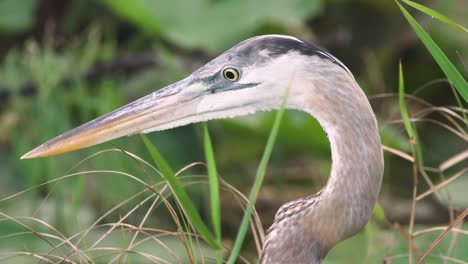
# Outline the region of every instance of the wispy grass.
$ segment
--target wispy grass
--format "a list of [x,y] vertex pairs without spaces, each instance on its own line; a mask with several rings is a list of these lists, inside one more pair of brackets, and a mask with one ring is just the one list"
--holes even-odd
[[[172,257],[181,261],[177,254],[181,252],[175,253],[170,247],[166,246],[166,242],[160,241],[158,233],[178,237],[182,244],[187,243],[182,236],[194,238],[194,242],[198,240],[198,235],[183,231],[173,232],[157,229],[146,228],[141,224],[137,226],[124,223],[131,215],[135,215],[136,210],[153,200],[141,222],[145,222],[148,213],[162,200],[173,217],[177,217],[174,210],[166,200],[167,195],[173,195],[165,190],[166,182],[159,182],[151,186],[142,181],[138,177],[122,172],[101,170],[103,171],[88,171],[69,174],[49,181],[29,189],[39,188],[43,186],[62,182],[67,179],[85,176],[111,174],[124,176],[143,185],[145,189],[132,196],[100,216],[94,223],[70,237],[61,234],[59,230],[39,218],[30,217],[24,219],[39,223],[52,231],[37,231],[35,226],[22,224],[21,218],[10,216],[0,211],[0,222],[8,220],[26,228],[29,232],[43,239],[52,249],[44,253],[8,252],[8,255],[0,254],[3,260],[20,256],[28,256],[41,259],[45,262],[50,262],[57,258],[65,263],[75,263],[80,261],[89,263],[93,263],[105,257],[114,257],[114,261],[120,260],[131,263],[127,256],[134,255],[146,258],[149,262],[164,263],[173,263],[158,256],[156,252],[151,254],[141,251],[141,244],[151,240],[162,247],[168,253],[172,252]],[[99,223],[128,204],[132,200],[138,204],[119,217],[121,219],[116,223],[103,225]],[[153,171],[158,171],[150,164],[131,153],[116,150],[127,156],[131,156],[135,161],[149,167]],[[201,248],[197,241],[188,246],[191,250],[195,250],[200,258]],[[0,203],[19,197],[27,192],[25,191],[2,199]],[[118,245],[108,247],[110,235]],[[109,228],[101,235],[95,236],[97,232],[102,232],[103,228]],[[195,255],[190,259],[190,263],[197,262]],[[133,240],[129,242],[128,236],[135,236]],[[119,234],[119,240],[112,234]],[[8,237],[0,236],[0,240]],[[138,233],[140,238],[135,238]],[[147,195],[149,191],[154,193]],[[8,236],[15,236],[14,233]],[[90,241],[90,235],[93,237]],[[104,151],[100,154],[108,152]]]
[[[425,258],[429,253],[441,240],[445,235],[459,223],[464,216],[459,216],[439,238],[435,240],[433,244],[428,249],[424,254],[420,254],[413,239],[418,233],[414,231],[416,205],[418,201],[431,194],[435,193],[440,189],[464,174],[467,169],[460,171],[447,179],[444,177],[440,183],[434,186],[426,173],[426,170],[437,172],[442,175],[445,168],[444,164],[450,163],[450,165],[462,162],[464,153],[460,153],[442,163],[438,168],[428,168],[424,166],[422,150],[420,144],[416,130],[412,123],[415,119],[411,118],[407,106],[405,99],[405,88],[402,63],[400,61],[399,68],[399,77],[398,94],[399,98],[400,112],[405,129],[409,137],[413,156],[410,160],[413,164],[413,190],[411,206],[411,212],[408,233],[401,229],[400,231],[405,239],[408,243],[408,259],[409,263],[413,263],[415,254],[418,260],[418,264],[423,262]],[[455,120],[462,120],[466,124],[466,119],[465,115],[459,115],[447,108],[430,106],[426,109],[420,111],[419,115],[426,115],[431,112],[435,111],[439,111],[455,128],[450,127],[436,120],[429,120],[454,133],[459,135],[462,139],[465,138],[466,132]],[[418,196],[418,172],[423,175],[431,188]],[[451,245],[447,251],[449,255],[456,242],[457,236],[454,236]],[[454,261],[459,261],[454,258],[450,258]],[[461,106],[462,112],[464,112],[464,108]],[[390,150],[395,153],[399,151]],[[445,264],[448,259],[444,259]],[[461,102],[457,102],[461,105]]]
[[450,86],[454,95],[455,98],[458,105],[462,110],[461,113],[463,117],[464,123],[467,130],[468,128],[468,118],[466,112],[464,111],[465,109],[461,100],[455,88],[450,83]]
[[[38,239],[44,238],[51,242],[50,251],[42,253],[24,252],[12,252],[5,258],[20,256],[28,256],[32,259],[41,260],[45,263],[61,261],[65,263],[69,263],[82,261],[87,263],[127,260],[127,256],[132,256],[128,260],[135,264],[137,260],[145,259],[146,262],[163,263],[184,262],[180,252],[167,243],[166,237],[174,237],[186,246],[187,255],[200,254],[201,249],[197,239],[202,238],[197,234],[188,231],[188,226],[173,232],[144,227],[142,223],[152,209],[161,203],[155,202],[157,197],[163,198],[172,195],[168,188],[163,189],[167,182],[160,182],[154,183],[148,178],[143,181],[138,177],[120,172],[101,170],[99,171],[88,171],[66,176],[43,184],[49,184],[62,181],[68,178],[107,174],[112,173],[117,177],[122,176],[138,183],[146,189],[137,196],[133,196],[101,215],[94,223],[77,233],[69,237],[63,236],[51,226],[50,231],[39,231],[37,227],[29,225],[30,230],[28,232],[37,234]],[[116,151],[128,156],[142,164],[150,170],[143,172],[147,174],[158,173],[156,168],[151,164],[135,156],[131,153],[118,150],[109,150],[94,154],[96,155]],[[158,253],[143,250],[142,246],[148,243],[162,247],[171,257],[161,257]],[[137,209],[148,204],[148,207],[142,216],[141,224],[129,224],[125,222],[133,216],[138,216]],[[180,179],[183,189],[192,184],[209,184],[210,178],[201,177],[195,181],[187,181]],[[428,263],[437,263],[443,259],[452,259],[457,263],[454,255],[440,256],[431,253]],[[405,233],[408,241],[412,241],[415,236],[420,236],[431,233],[429,229]],[[100,224],[110,217],[110,213],[119,213],[119,219],[116,223]],[[462,153],[447,160],[448,164],[441,167],[445,169],[463,158]],[[220,189],[239,194],[237,190],[228,188],[226,184],[220,178],[218,182]],[[422,248],[421,244],[414,242],[409,242],[415,256],[418,248]],[[138,203],[131,208],[123,210],[123,205],[131,201]],[[375,215],[381,219],[385,217],[382,211],[377,206]],[[252,200],[244,197],[241,204],[247,208],[247,204],[252,204]],[[452,228],[451,232],[465,234],[466,230],[459,228]],[[10,217],[9,221],[25,223],[19,217]],[[186,260],[190,263],[197,263],[199,258],[193,256]],[[403,86],[401,90],[404,105],[408,105]],[[138,234],[139,238],[128,244],[128,237],[134,236]],[[235,261],[249,262],[238,255]],[[408,121],[412,127],[411,116],[407,108]],[[261,244],[262,236],[260,235],[256,238],[257,244]],[[117,244],[108,245],[110,239],[117,241]],[[216,261],[207,256],[203,260],[215,262]],[[387,258],[390,259],[399,259],[398,255]],[[173,216],[176,210],[171,209]],[[408,258],[408,254],[400,257]],[[403,73],[400,80],[404,81]],[[210,152],[209,147],[204,150]],[[255,221],[259,222],[258,215]],[[187,225],[193,224],[187,221]],[[219,262],[219,256],[215,260]],[[431,262],[431,258],[437,259]],[[256,232],[251,225],[252,231]],[[148,196],[141,196],[150,193]],[[97,236],[96,232],[101,232]]]
[[211,247],[218,249],[221,247],[201,218],[200,214],[199,214],[189,197],[187,193],[184,189],[182,184],[176,176],[171,168],[153,144],[149,140],[146,136],[142,134],[141,136],[144,142],[154,161],[160,169],[165,179],[169,185],[177,199],[179,205],[180,205],[191,224],[195,229]]
[[[400,61],[399,70],[399,98],[400,110],[405,128],[410,138],[414,160],[413,165],[413,194],[411,215],[408,233],[409,249],[409,263],[413,263],[413,253],[418,252],[413,245],[413,231],[416,202],[430,194],[434,193],[438,190],[463,174],[464,170],[461,171],[448,179],[444,177],[443,170],[439,168],[433,170],[441,174],[442,182],[434,186],[425,172],[424,164],[417,134],[410,122],[410,118],[407,109],[404,97],[405,93],[402,65]],[[431,54],[448,79],[452,90],[459,106],[462,110],[463,120],[467,128],[467,120],[463,105],[457,93],[453,87],[459,92],[466,102],[468,102],[468,84],[460,73],[444,53],[426,32],[404,7],[398,0],[394,0],[411,26],[421,41]],[[466,33],[467,29],[454,22],[450,19],[436,11],[417,3],[407,0],[401,0],[402,2],[424,13]],[[452,228],[465,217],[467,210],[463,214],[459,216],[443,234],[437,239],[434,242],[419,259],[418,264],[423,262],[425,258],[429,253]],[[443,115],[457,128],[453,129],[435,120],[434,122],[457,134],[460,132],[461,138],[465,138],[466,132],[448,115],[446,110]],[[417,193],[418,175],[418,171],[422,174],[430,186],[429,190],[418,196]],[[454,236],[450,247],[448,248],[447,253],[451,252],[457,240],[458,236]],[[445,264],[448,259],[444,259]]]
[[[282,114],[282,109],[277,114],[261,161],[249,199],[243,196],[241,192],[218,178],[215,156],[207,128],[204,128],[204,148],[208,177],[184,177],[195,181],[186,181],[176,174],[157,150],[151,154],[162,171],[168,183],[156,181],[148,177],[143,181],[135,175],[111,170],[93,170],[71,174],[36,185],[43,180],[42,176],[46,175],[52,179],[58,173],[69,168],[67,163],[48,161],[29,161],[41,166],[21,166],[30,168],[26,173],[38,177],[29,190],[45,191],[40,187],[47,186],[48,195],[44,200],[58,198],[48,196],[60,187],[54,184],[75,177],[77,182],[62,190],[75,192],[73,204],[74,210],[79,210],[87,193],[85,178],[92,175],[98,176],[111,174],[116,177],[101,189],[103,193],[108,192],[120,184],[119,178],[129,179],[139,187],[143,186],[144,190],[128,197],[100,215],[96,221],[73,235],[65,236],[61,226],[54,226],[35,215],[27,219],[9,215],[2,211],[0,222],[11,221],[27,231],[2,235],[0,239],[6,240],[30,233],[49,246],[50,250],[40,253],[21,251],[13,252],[1,260],[19,256],[27,256],[34,261],[47,263],[108,262],[108,256],[111,262],[136,261],[126,256],[139,256],[149,262],[162,263],[199,262],[195,255],[201,253],[199,239],[217,248],[216,262],[222,262],[222,245],[220,197],[220,191],[231,192],[239,202],[244,213],[243,221],[229,259],[230,263],[241,261],[249,262],[239,255],[249,225],[254,235],[255,244],[258,252],[264,237],[260,221],[255,212],[255,201],[264,176]],[[405,17],[423,42],[436,59],[456,91],[458,107],[441,107],[424,104],[422,99],[406,94],[404,85],[403,68],[399,68],[399,94],[400,110],[405,128],[412,143],[412,156],[394,148],[385,148],[393,153],[400,156],[413,163],[413,175],[416,187],[418,173],[424,174],[426,170],[442,173],[465,160],[463,152],[456,153],[434,168],[425,167],[414,122],[425,121],[424,117],[432,112],[442,113],[449,125],[441,126],[451,132],[456,132],[460,139],[466,138],[466,130],[459,120],[464,120],[465,127],[468,128],[466,113],[462,100],[458,99],[459,92],[466,101],[466,80],[457,78],[459,74],[448,59],[408,12],[402,7],[406,4],[466,33],[466,29],[438,12],[411,1],[401,0],[399,5]],[[415,231],[415,214],[417,202],[435,193],[466,174],[466,170],[460,170],[416,196],[418,188],[413,189],[413,199],[410,231],[406,235],[412,249],[409,253],[394,258],[407,258],[416,255],[417,247],[426,249],[413,241],[416,236],[421,236],[437,231],[448,231],[466,235],[467,231],[460,227],[453,228],[461,216],[445,227],[430,227]],[[210,192],[211,218],[214,236],[210,231],[211,227],[204,223],[184,188],[193,184],[204,184],[209,186]],[[164,203],[178,228],[177,232],[145,227],[147,220],[155,208]],[[73,105],[86,106],[78,109],[82,120],[90,117],[90,113],[94,111],[91,95],[82,90],[73,94],[79,99]],[[160,246],[171,256],[170,260],[155,253],[140,249],[147,242]],[[182,243],[188,256],[188,260],[183,259],[181,252],[171,247],[164,238],[173,237]],[[129,153],[124,153],[152,169],[143,176],[153,176],[158,173],[152,164]],[[172,208],[170,203],[165,199],[173,193],[177,199],[176,206],[180,206],[187,217],[177,215],[177,208]],[[437,253],[431,253],[432,257],[438,261],[449,260],[454,263],[462,263],[464,261],[455,259],[455,255],[441,256]],[[410,114],[408,108],[415,101],[427,106],[421,111]],[[34,143],[17,138],[16,143],[21,146],[20,152]],[[378,205],[375,210],[375,214],[378,219],[386,218],[384,212]],[[0,203],[17,198],[26,192],[21,192],[0,200]],[[133,225],[125,222],[133,217],[139,217],[140,223]],[[38,119],[38,130],[51,124]],[[107,83],[107,94],[118,94],[110,92],[115,83]],[[118,215],[118,221],[103,224],[111,219],[111,215]],[[68,125],[62,116],[60,120],[64,131]],[[37,71],[43,68],[44,63],[34,63]],[[47,104],[59,103],[60,98],[53,98]],[[43,85],[47,94],[53,85]],[[35,112],[46,104],[41,104],[30,112]],[[110,238],[119,243],[108,245]],[[142,208],[148,208],[141,214],[136,212]],[[182,206],[181,199],[189,203]],[[27,220],[39,224],[27,224]],[[64,109],[60,104],[54,111],[58,109]],[[87,54],[92,58],[97,54]],[[100,112],[108,112],[104,107]],[[153,145],[148,140],[147,147]],[[207,256],[206,261],[214,260]],[[89,66],[83,64],[83,70]],[[129,188],[127,184],[120,188]],[[120,159],[113,159],[117,164]],[[130,202],[137,203],[130,207]],[[101,155],[104,151],[93,155]],[[53,74],[64,75],[60,72]],[[94,63],[95,58],[89,60]],[[441,239],[433,241],[438,243]]]
[[[411,144],[412,148],[412,156],[401,151],[384,146],[384,149],[407,160],[413,164],[413,177],[417,184],[417,173],[428,171],[441,175],[441,181],[419,194],[418,195],[416,185],[413,191],[413,198],[411,204],[412,209],[411,211],[410,226],[408,232],[398,225],[398,230],[408,244],[409,254],[401,255],[397,258],[408,258],[408,262],[412,263],[414,255],[420,260],[429,253],[441,239],[434,240],[433,245],[423,254],[419,252],[416,242],[414,238],[420,235],[442,230],[445,231],[443,235],[445,236],[449,230],[454,233],[450,244],[447,248],[446,256],[440,256],[437,254],[431,255],[431,258],[438,258],[445,263],[464,263],[463,261],[455,258],[452,254],[453,249],[458,247],[457,242],[459,235],[467,235],[466,230],[462,229],[453,228],[454,219],[451,220],[450,230],[448,227],[429,227],[415,231],[414,228],[414,220],[418,202],[427,197],[434,194],[438,197],[440,197],[439,193],[442,189],[461,177],[466,176],[467,169],[463,168],[449,176],[445,177],[445,173],[450,169],[455,167],[463,162],[468,158],[468,153],[465,149],[454,154],[435,167],[421,166],[415,166],[417,163],[415,144]],[[402,119],[400,123],[404,124],[405,130],[413,143],[420,143],[417,139],[417,133],[413,123],[422,120],[432,121],[439,126],[455,135],[459,136],[461,140],[466,141],[466,131],[463,126],[459,126],[455,120],[464,122],[464,116],[460,113],[466,111],[462,108],[435,106],[421,99],[415,98],[414,95],[407,95],[405,91],[404,78],[402,65],[400,63],[399,72],[399,94],[400,112]],[[407,108],[410,103],[417,103],[424,106],[421,110],[416,111],[412,115],[418,118],[412,118]],[[453,128],[441,121],[434,120],[426,116],[432,113],[439,113]],[[450,216],[454,214],[454,209],[448,206]],[[407,97],[411,98],[411,101],[406,101]],[[432,263],[429,258],[427,262]],[[415,142],[412,136],[416,138]],[[447,194],[449,193],[442,190]]]
[[451,225],[444,230],[444,231],[431,245],[424,253],[420,258],[417,264],[421,264],[428,255],[440,242],[447,234],[459,224],[463,221],[468,214],[468,208],[464,210]]
[[[444,53],[428,34],[411,15],[399,2],[398,0],[395,0],[400,9],[411,26],[421,41],[425,46],[431,54],[434,59],[445,74],[450,82],[455,86],[466,102],[468,102],[468,84],[460,73]],[[441,21],[445,22],[448,21],[434,11],[430,13],[430,9],[426,8],[424,11],[437,18],[442,19]],[[404,2],[412,4],[412,6],[417,6],[420,10],[422,5],[415,5],[408,1],[404,1]]]

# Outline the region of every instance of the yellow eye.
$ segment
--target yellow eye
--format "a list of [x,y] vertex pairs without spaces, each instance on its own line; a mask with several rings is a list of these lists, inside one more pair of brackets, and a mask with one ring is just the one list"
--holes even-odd
[[240,75],[239,74],[238,70],[234,68],[226,68],[223,70],[223,74],[224,78],[230,81],[234,81],[232,82],[239,80]]

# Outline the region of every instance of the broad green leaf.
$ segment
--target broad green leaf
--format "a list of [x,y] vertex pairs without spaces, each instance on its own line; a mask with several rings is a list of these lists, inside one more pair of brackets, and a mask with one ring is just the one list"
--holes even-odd
[[423,5],[407,0],[402,0],[403,2],[412,7],[430,16],[439,20],[440,21],[459,29],[468,33],[468,29],[456,23],[447,17],[438,12]]
[[100,0],[110,9],[123,18],[152,34],[157,34],[184,48],[202,48],[214,52],[222,51],[236,43],[240,39],[245,38],[253,34],[260,24],[271,22],[287,25],[299,25],[306,19],[316,14],[320,11],[322,0],[258,0],[254,1],[246,0],[227,1],[195,0],[188,1],[184,0],[135,0],[131,1],[119,0]]
[[145,135],[141,134],[143,140],[145,145],[150,153],[154,161],[158,166],[162,173],[165,180],[166,180],[174,194],[187,217],[196,230],[205,240],[211,247],[218,249],[220,248],[220,246],[202,220],[199,214],[179,180],[175,175],[173,171],[165,160],[156,148]]
[[35,19],[35,13],[38,1],[36,0],[23,0],[19,1],[15,0],[0,0],[0,32],[21,32],[27,30],[32,26]]
[[420,39],[429,51],[450,82],[454,85],[463,98],[468,102],[468,84],[460,73],[443,52],[438,46],[425,31],[417,22],[400,3],[396,1],[397,4],[403,13],[405,17],[409,23]]
[[103,0],[101,1],[109,7],[120,16],[139,26],[145,31],[152,33],[160,33],[161,25],[158,18],[151,8],[153,5],[156,9],[156,1],[138,0],[131,1],[121,0]]

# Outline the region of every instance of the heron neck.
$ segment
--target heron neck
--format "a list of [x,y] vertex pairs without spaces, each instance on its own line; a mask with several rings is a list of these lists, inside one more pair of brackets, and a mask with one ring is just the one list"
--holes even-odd
[[331,147],[332,159],[331,175],[320,197],[324,215],[329,214],[329,221],[335,221],[337,229],[336,238],[331,238],[332,244],[356,234],[367,222],[372,212],[378,196],[383,174],[383,156],[376,119],[371,107],[365,95],[355,81],[350,78],[347,82],[339,81],[340,86],[334,85],[320,103],[317,102],[317,94],[312,94],[306,97],[305,111],[311,113],[321,124],[328,135]]

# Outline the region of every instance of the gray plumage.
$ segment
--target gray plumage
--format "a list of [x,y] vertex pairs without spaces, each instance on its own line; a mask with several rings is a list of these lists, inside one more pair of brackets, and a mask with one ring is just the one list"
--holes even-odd
[[162,130],[202,121],[250,114],[259,111],[268,111],[279,108],[288,89],[286,108],[306,111],[317,119],[329,137],[332,153],[332,170],[327,185],[317,194],[287,203],[278,210],[273,225],[269,228],[260,259],[260,263],[274,263],[316,264],[322,261],[333,246],[360,231],[368,221],[378,196],[383,173],[383,158],[376,118],[366,97],[344,64],[324,50],[293,37],[277,35],[267,35],[249,39],[233,47],[182,80],[81,126],[45,143],[22,157],[27,158],[50,156],[94,145],[119,137],[136,133]]

